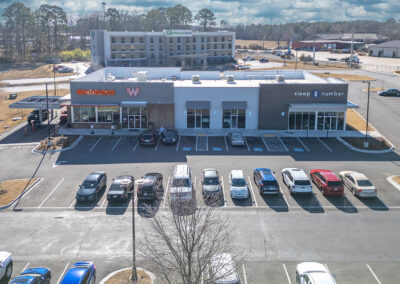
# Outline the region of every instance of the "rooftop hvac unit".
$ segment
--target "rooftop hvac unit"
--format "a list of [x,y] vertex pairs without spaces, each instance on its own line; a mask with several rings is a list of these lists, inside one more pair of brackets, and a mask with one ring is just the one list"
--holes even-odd
[[137,71],[139,72],[134,72],[133,74],[135,79],[136,78],[139,80],[137,81],[143,82],[147,80],[147,71]]
[[200,82],[200,75],[192,75],[192,83],[195,84],[199,84]]
[[227,75],[226,78],[228,84],[233,84],[234,82],[234,76],[232,75]]
[[276,75],[275,77],[275,81],[278,82],[284,82],[285,80],[284,76],[282,75]]
[[115,78],[111,73],[107,73],[107,81],[114,81],[115,79]]

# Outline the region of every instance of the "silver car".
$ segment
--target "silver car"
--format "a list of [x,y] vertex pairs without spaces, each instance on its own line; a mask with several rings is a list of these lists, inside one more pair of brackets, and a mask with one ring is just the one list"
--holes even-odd
[[354,195],[361,197],[377,197],[377,191],[375,187],[370,181],[364,174],[353,171],[340,171],[339,175],[343,183],[353,194]]
[[228,133],[228,135],[227,136],[231,146],[244,146],[246,145],[245,138],[242,133],[236,132],[238,133]]
[[222,195],[222,188],[218,172],[216,169],[204,169],[201,176],[202,190],[203,196],[206,198],[217,197],[221,197]]

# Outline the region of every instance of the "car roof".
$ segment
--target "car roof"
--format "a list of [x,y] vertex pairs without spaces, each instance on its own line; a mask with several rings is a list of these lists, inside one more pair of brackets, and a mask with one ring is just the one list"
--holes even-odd
[[317,271],[319,272],[315,272],[307,273],[313,281],[313,283],[324,284],[333,284],[335,283],[333,280],[331,275],[327,272],[323,272]]
[[122,176],[118,176],[113,180],[120,180],[129,179],[133,179],[133,176],[127,175],[120,175]]
[[262,180],[267,181],[273,181],[277,179],[275,177],[272,170],[268,168],[258,168],[253,171],[258,172],[262,175],[261,176]]
[[244,178],[244,174],[242,170],[231,170],[232,179],[233,178]]
[[204,176],[205,177],[209,177],[207,178],[214,177],[218,177],[218,171],[215,169],[205,169],[203,170]]
[[49,270],[49,269],[41,267],[36,267],[38,268],[29,268],[23,271],[20,275],[27,274],[39,274],[43,275],[47,273]]
[[351,172],[350,175],[357,180],[368,180],[368,179],[364,174],[357,172]]
[[307,175],[304,171],[304,170],[296,168],[289,168],[289,170],[292,175],[294,179],[301,180],[308,180],[308,176]]
[[317,169],[319,170],[314,170],[320,173],[327,181],[340,181],[340,179],[338,177],[333,171],[324,169]]
[[91,268],[92,264],[89,262],[77,262],[68,270],[63,279],[60,283],[72,283],[70,284],[76,283],[80,283],[80,281],[85,273]]
[[86,180],[91,181],[96,181],[101,174],[99,173],[94,172],[90,174],[86,177],[85,181]]
[[7,258],[11,257],[11,253],[10,253],[6,251],[0,251],[0,263],[4,262]]
[[30,283],[38,276],[30,275],[21,275],[16,277],[9,282],[11,283]]
[[150,131],[146,131],[141,134],[143,135],[154,135],[154,132]]
[[304,262],[299,264],[298,263],[296,270],[301,274],[312,272],[316,272],[317,271],[322,272],[326,272],[327,270],[325,266],[323,264],[315,262]]

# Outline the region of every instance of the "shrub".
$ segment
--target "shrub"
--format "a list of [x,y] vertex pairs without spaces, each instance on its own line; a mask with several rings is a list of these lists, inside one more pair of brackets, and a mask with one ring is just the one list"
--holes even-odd
[[62,61],[70,61],[73,59],[80,61],[89,60],[90,60],[90,50],[75,49],[71,51],[64,51],[60,52],[59,56],[60,56]]

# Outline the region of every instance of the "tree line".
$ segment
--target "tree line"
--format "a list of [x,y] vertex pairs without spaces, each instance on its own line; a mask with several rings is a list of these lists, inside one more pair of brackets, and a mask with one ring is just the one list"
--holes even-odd
[[34,11],[21,2],[14,2],[5,9],[2,15],[3,20],[0,24],[0,62],[11,61],[27,61],[31,60],[42,61],[57,56],[62,50],[89,49],[90,37],[90,30],[101,29],[112,31],[161,31],[165,29],[193,29],[206,31],[220,29],[228,30],[236,32],[236,38],[241,39],[287,41],[291,38],[297,40],[303,40],[317,33],[338,33],[361,32],[376,33],[386,35],[390,39],[400,39],[400,24],[392,19],[385,22],[367,21],[337,22],[302,22],[277,25],[259,24],[247,24],[231,25],[225,20],[221,20],[218,24],[214,13],[209,9],[202,9],[195,14],[189,9],[183,5],[179,4],[172,7],[153,9],[144,14],[126,10],[120,10],[110,7],[104,12],[94,12],[78,16],[68,15],[60,6],[44,4]]

